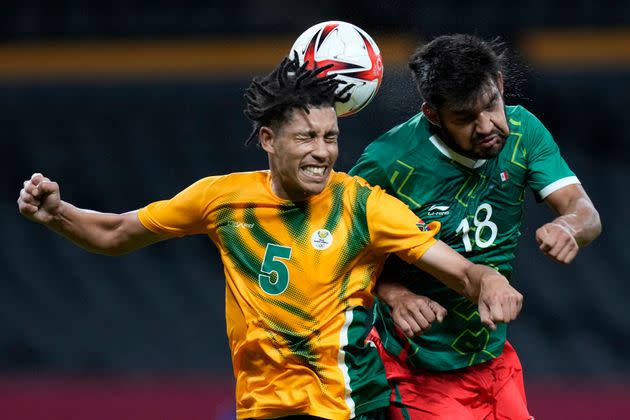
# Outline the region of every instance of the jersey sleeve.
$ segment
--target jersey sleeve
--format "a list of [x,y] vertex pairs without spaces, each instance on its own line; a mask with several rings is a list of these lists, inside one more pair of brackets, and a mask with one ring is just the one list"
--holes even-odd
[[378,187],[374,187],[367,202],[367,210],[368,224],[373,247],[378,254],[394,253],[405,262],[412,264],[419,260],[430,247],[437,242],[434,237],[440,229],[440,222],[433,222],[426,226],[406,205]]
[[219,177],[207,177],[196,182],[168,200],[156,201],[139,210],[138,216],[142,224],[148,229],[154,232],[179,236],[208,233],[211,226],[208,216],[213,197],[212,185]]
[[555,191],[565,186],[573,184],[579,184],[580,182],[561,155],[560,151],[551,134],[543,124],[533,114],[528,113],[526,130],[524,134],[525,140],[528,144],[525,145],[528,155],[528,182],[531,189],[536,193],[538,198],[542,200]]

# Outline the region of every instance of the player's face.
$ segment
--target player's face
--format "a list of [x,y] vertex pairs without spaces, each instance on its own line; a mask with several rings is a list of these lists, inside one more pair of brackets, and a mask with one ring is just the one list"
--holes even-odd
[[333,107],[311,107],[308,114],[302,108],[295,108],[287,120],[283,123],[274,128],[266,127],[261,128],[260,135],[261,145],[268,153],[272,178],[272,191],[281,198],[297,201],[302,200],[309,196],[322,192],[326,186],[334,164],[338,156],[338,145],[337,141],[339,133],[336,114]]
[[503,90],[502,79],[497,82],[491,81],[482,91],[478,98],[469,105],[463,107],[443,106],[437,113],[444,141],[456,151],[473,159],[487,159],[497,156],[505,145],[506,138],[509,134],[509,127],[506,119],[504,102],[502,94]]

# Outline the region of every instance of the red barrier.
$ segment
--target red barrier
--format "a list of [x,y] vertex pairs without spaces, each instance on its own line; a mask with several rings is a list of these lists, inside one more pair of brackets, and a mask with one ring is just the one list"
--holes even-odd
[[[109,379],[93,378],[29,378],[0,378],[0,419],[5,420],[206,420],[221,420],[234,419],[234,383],[232,379],[194,378],[113,378]],[[595,419],[615,419],[630,418],[630,384],[572,382],[568,383],[530,382],[526,384],[530,411],[537,420],[554,419],[590,420]]]
[[181,420],[226,420],[235,418],[234,399],[234,385],[232,380],[195,379],[177,378],[114,378],[110,379],[90,378],[48,378],[42,379],[30,377],[15,379],[0,378],[0,419],[5,420]]
[[630,383],[608,383],[594,382],[588,383],[582,380],[565,383],[526,383],[526,388],[529,410],[536,420],[555,419],[589,420],[602,419],[630,419]]

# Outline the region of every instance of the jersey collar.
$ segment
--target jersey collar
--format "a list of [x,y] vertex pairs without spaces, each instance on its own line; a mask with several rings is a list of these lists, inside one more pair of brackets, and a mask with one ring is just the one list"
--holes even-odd
[[474,160],[460,154],[456,152],[449,147],[436,135],[432,135],[429,139],[434,146],[445,156],[453,160],[466,167],[473,169],[477,168],[483,165],[486,161],[486,159],[482,159]]

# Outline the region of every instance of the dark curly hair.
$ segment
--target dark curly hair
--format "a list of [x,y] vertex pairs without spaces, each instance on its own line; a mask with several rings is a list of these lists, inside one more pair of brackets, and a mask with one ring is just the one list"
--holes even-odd
[[354,86],[350,83],[337,92],[339,85],[345,82],[336,79],[335,75],[321,75],[327,70],[331,68],[333,64],[321,67],[310,65],[308,61],[301,65],[296,52],[292,59],[288,57],[283,60],[275,70],[263,77],[257,77],[253,79],[244,96],[246,100],[246,107],[243,112],[252,123],[253,128],[245,144],[249,144],[256,138],[261,127],[283,122],[289,117],[292,110],[299,107],[309,114],[309,107],[334,106],[335,102],[346,102],[350,96],[348,90]]
[[420,47],[414,52],[409,61],[409,67],[412,71],[417,88],[424,101],[433,108],[438,109],[445,104],[457,106],[467,105],[474,101],[479,93],[492,81],[497,81],[500,72],[503,76],[505,85],[516,91],[521,81],[517,63],[512,64],[512,58],[508,53],[505,43],[498,38],[488,41],[472,35],[464,34],[456,34],[437,37],[427,44]]

